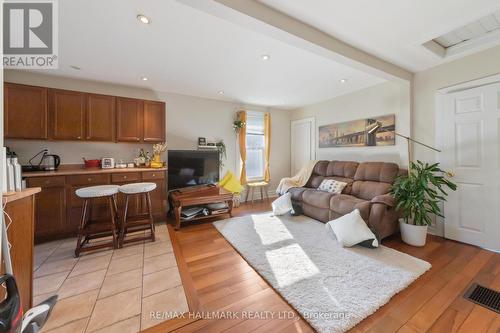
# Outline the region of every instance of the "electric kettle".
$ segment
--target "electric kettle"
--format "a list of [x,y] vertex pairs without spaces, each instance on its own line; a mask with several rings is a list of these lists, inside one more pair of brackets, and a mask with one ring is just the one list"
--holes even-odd
[[60,164],[60,158],[58,155],[48,154],[44,154],[42,158],[41,165],[42,169],[46,171],[55,170],[57,169]]

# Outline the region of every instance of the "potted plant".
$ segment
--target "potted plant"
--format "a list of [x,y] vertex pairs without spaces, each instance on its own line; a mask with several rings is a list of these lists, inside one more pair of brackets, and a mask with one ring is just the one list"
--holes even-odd
[[219,164],[221,171],[224,166],[224,161],[227,157],[226,146],[223,140],[220,140],[220,141],[216,143],[217,150],[219,155]]
[[233,124],[233,128],[237,134],[238,132],[239,134],[240,129],[244,128],[246,124],[244,121],[238,120],[234,120]]
[[391,193],[394,197],[396,201],[396,208],[402,212],[403,217],[400,221],[400,228],[403,241],[408,244],[416,246],[424,246],[426,241],[427,229],[432,222],[431,215],[444,217],[441,213],[438,203],[446,200],[447,193],[444,189],[456,190],[457,186],[447,178],[454,176],[449,172],[445,172],[439,168],[439,163],[432,164],[424,163],[418,161],[415,163],[411,161],[408,175],[404,175],[397,178],[391,188]]

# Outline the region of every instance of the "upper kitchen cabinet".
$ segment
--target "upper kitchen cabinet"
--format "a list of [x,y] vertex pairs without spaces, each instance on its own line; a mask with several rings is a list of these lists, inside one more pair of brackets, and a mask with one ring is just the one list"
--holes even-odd
[[121,141],[138,142],[142,140],[143,136],[143,107],[144,105],[143,100],[127,98],[117,97],[116,102],[116,121],[117,133],[116,137],[117,141]]
[[4,132],[6,138],[21,139],[48,139],[48,133],[47,88],[8,83],[4,83]]
[[6,138],[23,139],[38,139],[119,142],[162,142],[166,140],[166,111],[164,102],[146,100],[89,93],[9,83],[5,83],[4,87],[4,130]]
[[146,142],[161,142],[165,141],[165,129],[166,125],[165,114],[165,102],[148,101],[144,101],[144,133],[143,140]]
[[50,138],[57,140],[84,140],[85,136],[85,119],[86,101],[85,94],[80,92],[63,90],[49,89],[49,100]]
[[115,107],[116,99],[114,96],[110,96],[93,94],[86,94],[86,140],[99,141],[115,141]]

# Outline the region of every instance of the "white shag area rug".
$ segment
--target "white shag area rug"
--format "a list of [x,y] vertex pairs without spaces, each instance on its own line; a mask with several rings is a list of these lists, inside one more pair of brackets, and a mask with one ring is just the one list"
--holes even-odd
[[219,231],[238,251],[253,268],[262,276],[319,332],[343,332],[351,328],[389,301],[391,297],[405,288],[431,267],[430,263],[384,246],[374,249],[358,247],[343,248],[326,228],[325,224],[304,216],[274,216],[270,213],[259,214],[223,220],[212,223]]

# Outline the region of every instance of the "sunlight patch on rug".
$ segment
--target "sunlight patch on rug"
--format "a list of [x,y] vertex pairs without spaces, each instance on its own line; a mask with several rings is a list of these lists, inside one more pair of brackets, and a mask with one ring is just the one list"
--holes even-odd
[[268,245],[274,243],[288,240],[293,238],[293,237],[283,223],[279,219],[275,219],[275,223],[269,224],[269,217],[264,215],[251,215],[252,220],[255,231],[260,238],[263,245]]
[[[270,265],[273,269],[273,273],[279,286],[284,287],[291,285],[295,283],[312,277],[315,275],[320,273],[318,269],[298,244],[292,244],[274,250],[266,251],[266,257]],[[285,265],[295,265],[294,274],[289,274],[286,269],[281,269]]]

